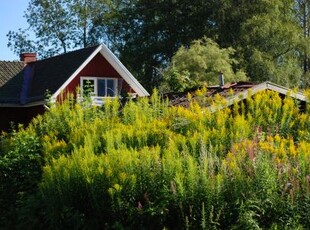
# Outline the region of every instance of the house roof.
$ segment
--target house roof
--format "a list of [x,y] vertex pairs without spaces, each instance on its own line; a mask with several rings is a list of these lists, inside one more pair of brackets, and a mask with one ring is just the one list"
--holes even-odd
[[1,87],[9,80],[20,72],[21,72],[24,66],[24,63],[22,62],[12,61],[14,62],[8,61],[0,61],[0,87]]
[[82,64],[72,73],[70,77],[66,79],[62,86],[58,88],[58,90],[54,93],[52,97],[57,97],[62,91],[87,64],[91,61],[93,57],[99,53],[107,60],[110,64],[111,65],[139,96],[149,96],[149,94],[144,88],[127,69],[111,51],[103,44],[102,44],[98,46],[97,46],[95,50],[89,55],[87,59],[86,58]]
[[34,73],[31,90],[29,94],[29,101],[43,100],[45,98],[47,90],[53,95],[67,80],[83,63],[99,46],[94,46],[88,48],[82,49],[57,56],[34,62],[29,64],[34,68]]
[[[21,68],[24,66],[15,67],[13,72],[13,66],[11,69],[10,74],[3,74],[8,77],[3,77],[3,85],[0,84],[0,104],[5,105],[10,104],[15,106],[22,104],[28,105],[32,103],[39,103],[43,105],[47,90],[55,99],[65,88],[88,63],[100,52],[124,79],[135,91],[140,96],[147,96],[149,95],[145,89],[140,84],[130,73],[110,50],[105,45],[98,45],[92,47],[86,48],[49,58],[33,62],[27,64],[26,68]],[[31,74],[27,72],[31,72],[32,76],[31,82],[27,83],[24,79],[24,74]],[[27,94],[27,97],[24,103],[21,103],[23,94]],[[24,62],[16,62],[20,65]],[[29,87],[25,85],[29,83]]]
[[[236,82],[232,83],[228,83],[223,86],[212,86],[208,87],[204,95],[201,95],[205,98],[211,99],[204,101],[204,106],[209,106],[213,97],[216,95],[219,95],[227,99],[227,106],[229,106],[236,102],[243,100],[249,95],[253,95],[260,91],[267,90],[271,90],[283,95],[288,95],[301,101],[306,103],[307,99],[306,96],[300,92],[295,92],[285,87],[276,84],[271,82],[265,82],[258,84],[253,83],[249,82]],[[178,106],[189,107],[191,100],[195,99],[199,100],[199,96],[195,92],[199,89],[195,89],[186,92],[178,93],[169,93],[164,96],[169,99],[170,105],[174,106]]]

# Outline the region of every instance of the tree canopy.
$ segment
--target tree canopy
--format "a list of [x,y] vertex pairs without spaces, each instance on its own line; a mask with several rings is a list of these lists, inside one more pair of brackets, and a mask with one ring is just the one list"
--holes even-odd
[[242,71],[234,72],[233,67],[239,63],[232,57],[235,51],[234,49],[230,48],[221,49],[215,42],[205,37],[203,39],[195,40],[188,49],[183,46],[179,49],[173,57],[170,65],[168,69],[164,71],[164,79],[162,85],[164,88],[166,83],[168,87],[166,90],[178,91],[182,91],[195,86],[204,85],[219,85],[218,75],[221,73],[225,73],[225,81],[229,82],[234,82],[242,80],[246,80],[246,74]]
[[[37,51],[41,57],[47,57],[61,53],[65,53],[77,47],[85,47],[96,44],[103,41],[106,35],[104,24],[101,23],[107,15],[109,5],[109,1],[101,0],[77,0],[31,0],[26,11],[24,16],[29,24],[29,28],[16,31],[10,31],[8,34],[9,41],[8,46],[11,47],[16,54],[26,51]],[[30,41],[27,37],[27,30],[31,31],[35,34],[36,40]]]
[[45,1],[31,0],[25,16],[31,30],[35,33],[37,40],[32,42],[27,36],[28,28],[9,32],[9,46],[17,53],[28,50],[37,51],[44,57],[64,52],[79,47],[84,47],[104,41],[118,55],[121,60],[138,79],[144,85],[149,89],[159,85],[163,78],[162,73],[164,69],[172,67],[176,62],[171,62],[179,49],[188,48],[193,41],[206,37],[213,40],[223,49],[234,49],[235,51],[231,58],[237,62],[233,67],[233,71],[243,70],[251,81],[263,81],[268,80],[288,86],[306,87],[308,83],[309,69],[308,59],[309,49],[309,0],[264,0],[252,1],[238,0],[198,1],[178,0],[165,1],[159,0],[152,1],[140,0],[129,1],[123,0],[112,1],[108,0],[61,0]]
[[243,47],[246,66],[249,74],[253,79],[261,81],[268,80],[279,83],[283,85],[299,86],[301,84],[302,70],[301,59],[299,58],[302,54],[302,48],[305,44],[302,34],[302,30],[296,22],[296,18],[292,11],[292,0],[289,5],[288,1],[276,1],[268,4],[268,10],[264,13],[254,16],[246,21],[242,26],[242,36],[246,45]]

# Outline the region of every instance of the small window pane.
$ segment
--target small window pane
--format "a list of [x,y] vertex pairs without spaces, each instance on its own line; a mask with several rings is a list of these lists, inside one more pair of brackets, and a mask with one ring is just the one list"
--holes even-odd
[[98,79],[98,83],[97,81],[98,85],[97,84],[98,92],[98,96],[104,97],[105,96],[106,96],[105,90],[106,88],[106,80],[104,79]]
[[107,82],[107,96],[115,97],[114,96],[116,95],[115,90],[115,83],[114,83],[115,81],[111,79],[108,79]]
[[83,84],[82,88],[83,86],[83,95],[85,96],[89,96],[94,94],[94,90],[95,84],[94,80],[90,79],[83,79],[82,84]]

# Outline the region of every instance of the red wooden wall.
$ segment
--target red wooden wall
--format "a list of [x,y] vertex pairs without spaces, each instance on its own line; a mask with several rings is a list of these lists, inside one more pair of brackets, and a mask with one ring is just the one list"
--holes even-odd
[[[77,75],[68,85],[61,96],[57,99],[61,101],[60,97],[65,98],[65,97],[68,92],[71,93],[75,93],[77,88],[80,84],[80,77],[84,76],[93,77],[102,77],[117,78],[121,78],[121,77],[117,72],[99,52],[85,67],[84,69],[80,71]],[[130,86],[124,81],[122,83],[122,87],[121,91],[124,92],[134,92]]]

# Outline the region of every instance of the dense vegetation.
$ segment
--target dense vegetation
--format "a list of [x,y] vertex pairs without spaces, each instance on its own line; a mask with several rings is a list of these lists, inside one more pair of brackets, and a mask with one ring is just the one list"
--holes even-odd
[[211,107],[203,108],[199,106],[206,103],[203,93],[204,88],[196,92],[198,100],[192,102],[190,108],[169,107],[167,102],[161,100],[155,92],[151,98],[140,98],[137,102],[129,101],[125,106],[116,100],[107,102],[103,108],[93,107],[86,104],[76,104],[69,100],[62,104],[54,105],[45,114],[34,119],[30,126],[1,136],[0,157],[0,229],[24,228],[29,229],[262,229],[307,229],[310,225],[310,131],[310,112],[309,108],[300,114],[297,101],[289,97],[281,99],[278,94],[271,92],[263,92],[247,98],[246,103],[236,104],[231,108],[225,108],[225,99],[218,97],[207,101]]
[[[310,20],[310,0],[257,0],[253,1],[237,0],[155,0],[151,1],[141,0],[30,0],[24,16],[30,27],[8,32],[8,46],[18,55],[22,52],[37,51],[40,57],[46,57],[65,52],[81,47],[85,47],[104,42],[118,55],[120,59],[139,81],[149,90],[161,84],[166,67],[171,67],[171,60],[180,48],[183,55],[193,41],[208,38],[229,52],[229,57],[236,61],[224,74],[230,76],[243,71],[251,81],[272,81],[281,85],[305,88],[309,86]],[[201,55],[210,54],[205,52],[190,53],[184,63],[194,63],[203,68],[203,75],[198,77],[207,79],[209,84],[213,82],[208,78],[216,68],[208,61],[201,63],[196,61]],[[217,58],[222,52],[203,57],[204,59]],[[222,67],[224,72],[227,58],[224,58]],[[30,31],[35,35],[34,39],[27,36]],[[185,68],[191,72],[192,65]]]

